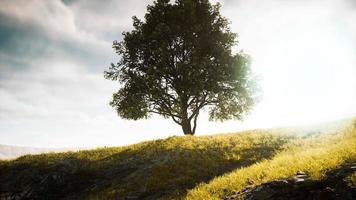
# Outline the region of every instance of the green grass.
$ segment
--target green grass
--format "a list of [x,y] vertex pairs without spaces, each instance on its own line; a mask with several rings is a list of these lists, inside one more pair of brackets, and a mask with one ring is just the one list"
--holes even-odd
[[[279,178],[291,176],[298,170],[306,171],[315,179],[321,179],[327,171],[336,168],[351,159],[356,159],[356,134],[352,119],[341,122],[312,128],[290,128],[246,131],[240,133],[195,137],[191,136],[177,137],[172,137],[162,140],[151,141],[123,147],[105,148],[84,151],[23,156],[15,160],[5,161],[0,161],[0,195],[5,192],[15,194],[30,188],[31,197],[38,199],[78,198],[83,199],[111,199],[127,197],[141,199],[216,199],[239,190],[246,186],[247,180],[257,185]],[[352,175],[349,181],[355,180]]]

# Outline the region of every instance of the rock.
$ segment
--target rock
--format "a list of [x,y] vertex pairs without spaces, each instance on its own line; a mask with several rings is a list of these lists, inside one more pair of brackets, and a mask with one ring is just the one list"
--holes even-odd
[[309,177],[305,175],[301,176],[294,176],[292,180],[293,180],[294,183],[298,183],[307,181]]
[[298,176],[299,175],[306,175],[306,173],[302,171],[297,171],[296,175]]

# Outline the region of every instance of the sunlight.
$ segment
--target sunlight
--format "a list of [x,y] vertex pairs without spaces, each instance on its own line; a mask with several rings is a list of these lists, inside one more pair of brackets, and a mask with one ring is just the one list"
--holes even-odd
[[[154,114],[149,120],[128,121],[118,117],[116,112],[109,104],[113,93],[119,89],[118,83],[108,81],[103,78],[103,71],[112,63],[119,59],[111,47],[112,40],[122,41],[121,32],[132,30],[132,16],[136,15],[143,20],[147,5],[153,0],[136,1],[117,1],[106,4],[96,1],[87,4],[80,1],[52,1],[45,3],[34,1],[21,5],[21,16],[17,1],[0,2],[0,13],[6,17],[1,22],[0,77],[0,135],[2,144],[38,147],[88,147],[124,145],[182,134],[181,128],[171,120]],[[305,0],[295,1],[275,0],[267,1],[253,0],[243,1],[221,0],[209,0],[213,3],[221,2],[221,15],[229,19],[231,31],[238,34],[238,45],[234,50],[237,54],[241,49],[252,57],[252,70],[260,77],[261,97],[259,101],[243,121],[233,120],[221,122],[210,122],[207,110],[199,115],[197,130],[197,135],[235,132],[240,130],[304,125],[353,117],[356,115],[356,22],[356,5],[353,0],[319,0],[311,1]],[[73,28],[68,29],[58,30],[59,26]]]
[[[278,21],[278,16],[269,13],[259,21],[255,21],[250,26],[250,30],[245,30],[240,34],[241,46],[246,52],[250,53],[253,59],[253,70],[261,77],[262,99],[247,121],[256,125],[282,125],[312,123],[331,120],[354,115],[356,111],[356,84],[355,75],[356,51],[353,32],[341,21],[329,20],[325,14],[311,13],[301,16],[296,8],[294,12],[286,13],[282,19]],[[234,17],[237,19],[247,17],[242,14]],[[271,22],[268,27],[262,25],[266,22]],[[236,30],[240,29],[236,26]]]
[[[304,28],[309,31],[299,35],[291,34],[286,36],[273,48],[269,54],[260,55],[256,55],[256,61],[255,65],[258,65],[258,58],[262,57],[265,68],[262,77],[264,96],[269,105],[272,110],[278,110],[285,114],[288,114],[288,120],[298,122],[304,121],[325,120],[334,117],[340,117],[346,114],[352,114],[354,108],[355,92],[355,72],[352,63],[354,63],[351,53],[353,52],[352,46],[336,33],[330,33],[320,30],[315,29],[310,31],[309,26]],[[273,96],[273,102],[269,102],[269,95]],[[273,66],[274,70],[268,70],[268,66]],[[281,97],[279,99],[275,98],[277,96]]]
[[183,200],[236,199],[335,199],[355,200],[356,170],[356,0],[149,0],[113,0],[105,1],[56,0],[52,1],[22,0],[0,1],[0,199],[179,199]]

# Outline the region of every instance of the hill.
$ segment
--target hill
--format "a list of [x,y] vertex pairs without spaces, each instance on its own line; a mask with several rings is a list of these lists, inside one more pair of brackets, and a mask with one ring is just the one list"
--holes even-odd
[[[0,162],[0,199],[239,199],[243,198],[252,199],[265,198],[263,191],[268,193],[281,191],[278,184],[282,183],[282,187],[292,190],[297,193],[303,189],[310,187],[321,189],[320,196],[325,188],[329,188],[336,195],[342,194],[345,199],[354,197],[356,178],[356,170],[352,170],[356,163],[356,136],[355,119],[308,128],[289,128],[247,131],[238,133],[196,137],[192,136],[174,137],[162,140],[151,141],[123,147],[109,148],[62,153],[55,153],[23,156],[14,160]],[[336,186],[331,183],[336,179],[343,186],[341,190],[336,190]],[[335,174],[337,170],[344,172],[340,181]],[[296,177],[297,171],[302,178]],[[297,188],[292,184],[298,184]],[[276,185],[278,189],[273,190]]]

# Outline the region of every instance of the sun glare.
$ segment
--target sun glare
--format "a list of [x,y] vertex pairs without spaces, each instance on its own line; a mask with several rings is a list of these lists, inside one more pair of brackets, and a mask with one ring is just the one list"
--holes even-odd
[[353,42],[353,35],[342,27],[332,24],[326,24],[308,23],[306,18],[306,23],[292,24],[278,33],[272,45],[267,47],[261,47],[261,50],[255,50],[253,56],[254,59],[253,66],[256,72],[261,75],[261,83],[263,94],[262,101],[256,111],[260,110],[263,117],[273,120],[288,124],[295,124],[325,121],[348,116],[355,114],[356,103],[355,60],[355,47]]
[[[109,104],[113,94],[121,87],[117,82],[104,80],[103,73],[113,63],[119,62],[120,58],[111,47],[112,41],[122,41],[121,32],[133,30],[132,19],[133,14],[143,21],[148,5],[152,5],[153,0],[121,1],[111,1],[103,4],[99,1],[93,1],[89,4],[81,1],[28,1],[28,3],[0,0],[0,51],[0,128],[1,144],[44,147],[87,147],[124,145],[182,134],[181,127],[169,119],[154,114],[151,119],[134,121],[119,118],[116,111]],[[200,113],[197,125],[197,135],[231,132],[242,130],[304,125],[355,117],[356,113],[356,0],[293,0],[271,0],[267,1],[255,0],[209,0],[214,4],[221,3],[221,15],[230,21],[229,27],[232,33],[238,33],[238,45],[233,49],[235,54],[242,50],[252,58],[252,71],[259,77],[260,100],[245,117],[244,121],[234,120],[219,122],[210,122],[208,110]]]
[[[199,134],[213,134],[219,132],[229,132],[238,130],[314,124],[350,117],[356,115],[356,50],[355,31],[349,20],[350,16],[345,5],[337,4],[329,1],[321,6],[317,2],[308,4],[294,2],[274,1],[274,3],[251,0],[242,4],[225,1],[221,1],[223,5],[223,14],[231,21],[232,31],[239,33],[239,43],[236,52],[242,49],[252,57],[252,69],[260,77],[261,97],[260,101],[243,122],[229,121],[222,123],[209,123],[207,113],[199,123]],[[228,6],[236,6],[236,10],[228,9]]]

